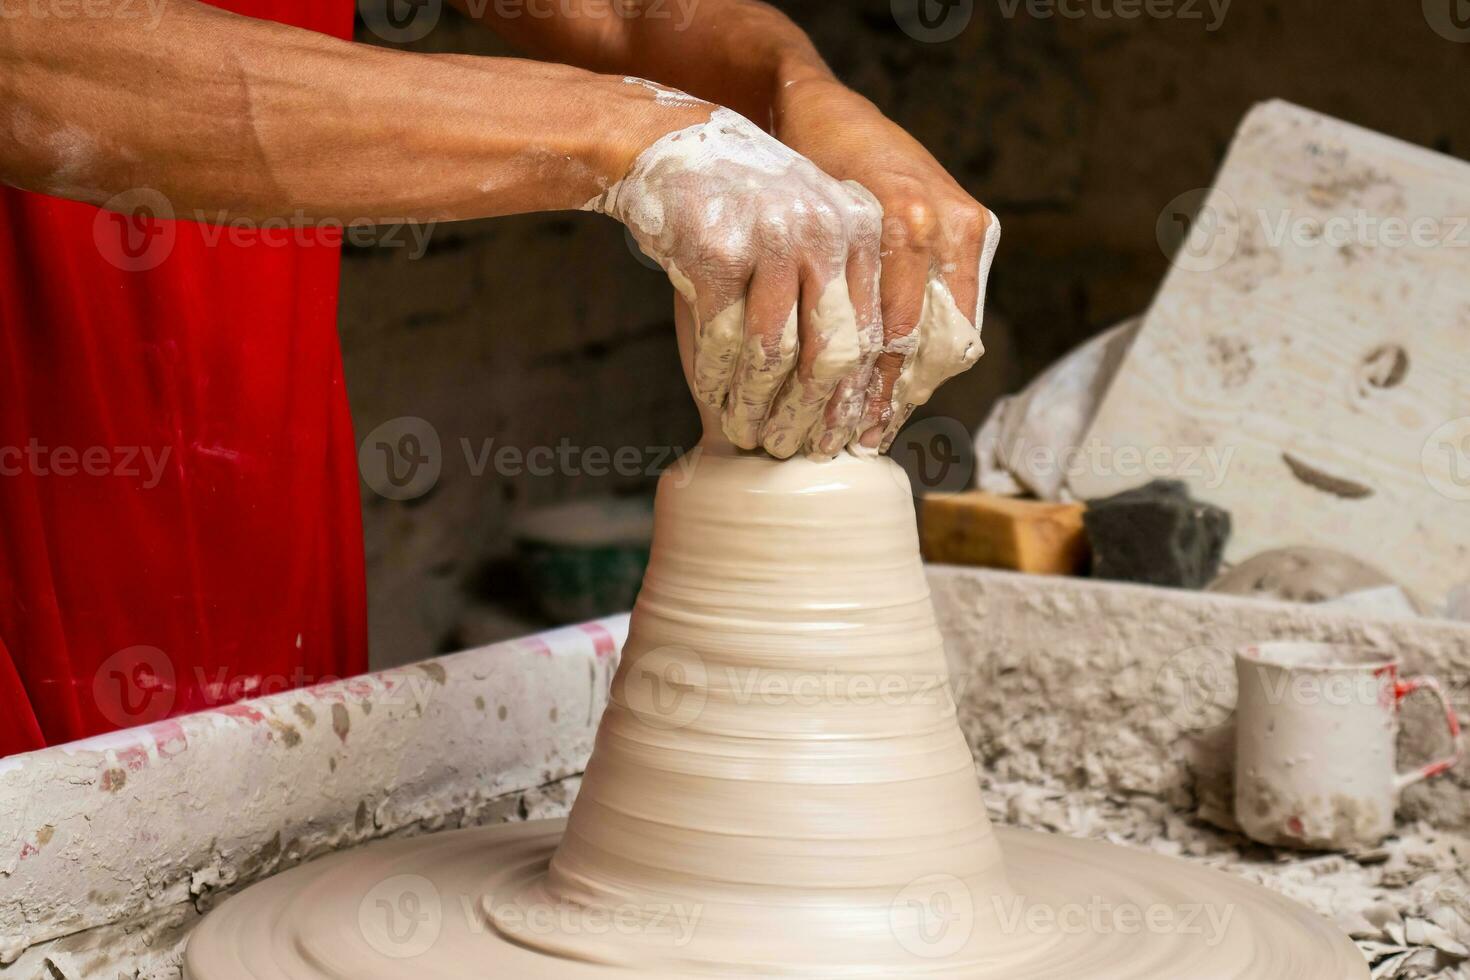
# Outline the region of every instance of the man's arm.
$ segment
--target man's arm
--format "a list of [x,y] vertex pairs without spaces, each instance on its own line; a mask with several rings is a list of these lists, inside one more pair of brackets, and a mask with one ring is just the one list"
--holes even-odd
[[25,188],[105,205],[121,192],[147,187],[165,196],[176,215],[199,213],[257,218],[449,220],[538,210],[592,208],[622,221],[666,270],[699,317],[693,356],[695,394],[715,410],[732,442],[785,457],[800,451],[831,457],[851,440],[862,419],[881,336],[878,309],[878,208],[869,195],[844,185],[730,110],[575,68],[505,59],[420,55],[383,50],[223,12],[191,0],[171,0],[156,28],[135,20],[44,18],[22,8],[0,19],[0,180]]
[[[990,262],[999,238],[999,223],[916,140],[835,77],[804,33],[781,12],[757,0],[665,0],[637,3],[629,16],[614,13],[615,0],[563,0],[555,4],[529,4],[450,0],[529,52],[601,71],[639,75],[731,107],[760,124],[837,179],[856,181],[872,192],[883,209],[881,300],[885,352],[878,360],[861,439],[864,447],[887,446],[916,404],[922,404],[942,380],[968,367],[979,354],[979,340],[945,329],[940,321],[949,308],[978,327]],[[926,347],[916,344],[923,313]]]
[[466,15],[479,19],[526,52],[605,73],[631,74],[671,86],[733,109],[769,129],[781,86],[796,79],[836,80],[808,37],[786,15],[763,3],[740,0],[565,0],[552,4],[538,0],[448,0]]
[[148,186],[166,196],[179,214],[200,210],[257,218],[304,213],[309,217],[443,220],[582,206],[624,175],[638,153],[662,135],[706,120],[710,107],[661,105],[647,91],[579,69],[517,60],[403,54],[228,13],[190,0],[172,0],[154,30],[139,20],[34,17],[22,11],[0,19],[0,177],[23,188],[99,203],[124,190]]

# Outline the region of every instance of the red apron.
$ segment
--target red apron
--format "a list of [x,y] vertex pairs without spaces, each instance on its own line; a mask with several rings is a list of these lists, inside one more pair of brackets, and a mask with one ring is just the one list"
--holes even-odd
[[[72,202],[0,187],[0,757],[366,670],[365,588],[358,474],[336,326],[340,250],[335,243],[219,235],[192,223],[124,217]],[[216,5],[337,36],[351,35],[351,0],[234,0]]]

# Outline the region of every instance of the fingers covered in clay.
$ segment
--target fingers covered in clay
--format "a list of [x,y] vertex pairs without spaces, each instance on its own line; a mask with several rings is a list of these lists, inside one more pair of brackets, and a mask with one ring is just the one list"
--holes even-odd
[[881,225],[876,218],[882,213],[873,196],[858,185],[847,182],[854,200],[853,233],[845,275],[856,328],[860,355],[858,363],[838,384],[828,403],[822,431],[815,437],[813,455],[823,458],[833,457],[859,433],[865,411],[875,363],[883,347],[883,322],[880,291],[881,265]]
[[856,448],[875,454],[894,415],[893,392],[899,376],[917,349],[918,342],[917,329],[924,309],[926,285],[932,264],[932,257],[926,249],[895,248],[886,252],[883,259],[881,283],[882,346],[871,375],[862,418],[858,430]]
[[881,207],[862,187],[840,183],[736,113],[716,108],[706,123],[668,135],[643,152],[624,179],[588,205],[624,221],[644,252],[658,261],[695,313],[691,383],[696,399],[718,411],[722,430],[737,447],[762,448],[782,458],[801,453],[831,457],[854,438],[862,421],[872,367],[882,341],[879,290]]
[[798,314],[799,278],[795,268],[773,264],[758,271],[753,277],[745,307],[745,320],[740,353],[728,394],[723,404],[722,426],[727,438],[740,449],[754,449],[760,447],[762,431],[779,391],[796,366],[798,343]]
[[972,367],[983,353],[980,330],[986,281],[1000,235],[1000,225],[995,216],[975,202],[954,206],[937,218],[928,206],[916,206],[899,216],[884,230],[892,248],[885,252],[883,278],[884,347],[873,374],[864,419],[852,448],[860,452],[886,451],[916,408],[926,403],[943,383]]
[[840,270],[824,283],[818,278],[808,277],[803,284],[798,324],[798,348],[795,370],[786,378],[762,430],[761,446],[774,457],[787,458],[804,449],[815,455],[823,455],[822,445],[832,446],[825,455],[834,455],[842,444],[830,445],[835,433],[840,432],[840,422],[832,408],[839,384],[858,367],[865,355],[844,270]]

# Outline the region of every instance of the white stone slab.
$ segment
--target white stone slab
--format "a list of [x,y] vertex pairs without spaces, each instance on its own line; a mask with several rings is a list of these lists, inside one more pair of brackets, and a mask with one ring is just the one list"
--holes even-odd
[[[1083,444],[1088,465],[1070,481],[1081,497],[1104,496],[1164,474],[1186,479],[1197,496],[1231,510],[1235,529],[1226,557],[1232,563],[1282,545],[1314,545],[1346,551],[1380,566],[1419,598],[1441,609],[1451,588],[1470,576],[1470,165],[1279,101],[1257,106],[1243,121],[1217,179]],[[1165,213],[1164,225],[1185,216]]]

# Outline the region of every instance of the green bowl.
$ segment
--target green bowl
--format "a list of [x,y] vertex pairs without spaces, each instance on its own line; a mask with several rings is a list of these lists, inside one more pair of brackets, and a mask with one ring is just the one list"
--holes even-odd
[[652,498],[643,497],[602,497],[543,507],[526,512],[514,522],[512,531],[522,576],[542,613],[557,624],[580,622],[630,610],[636,599],[649,558],[653,519]]

